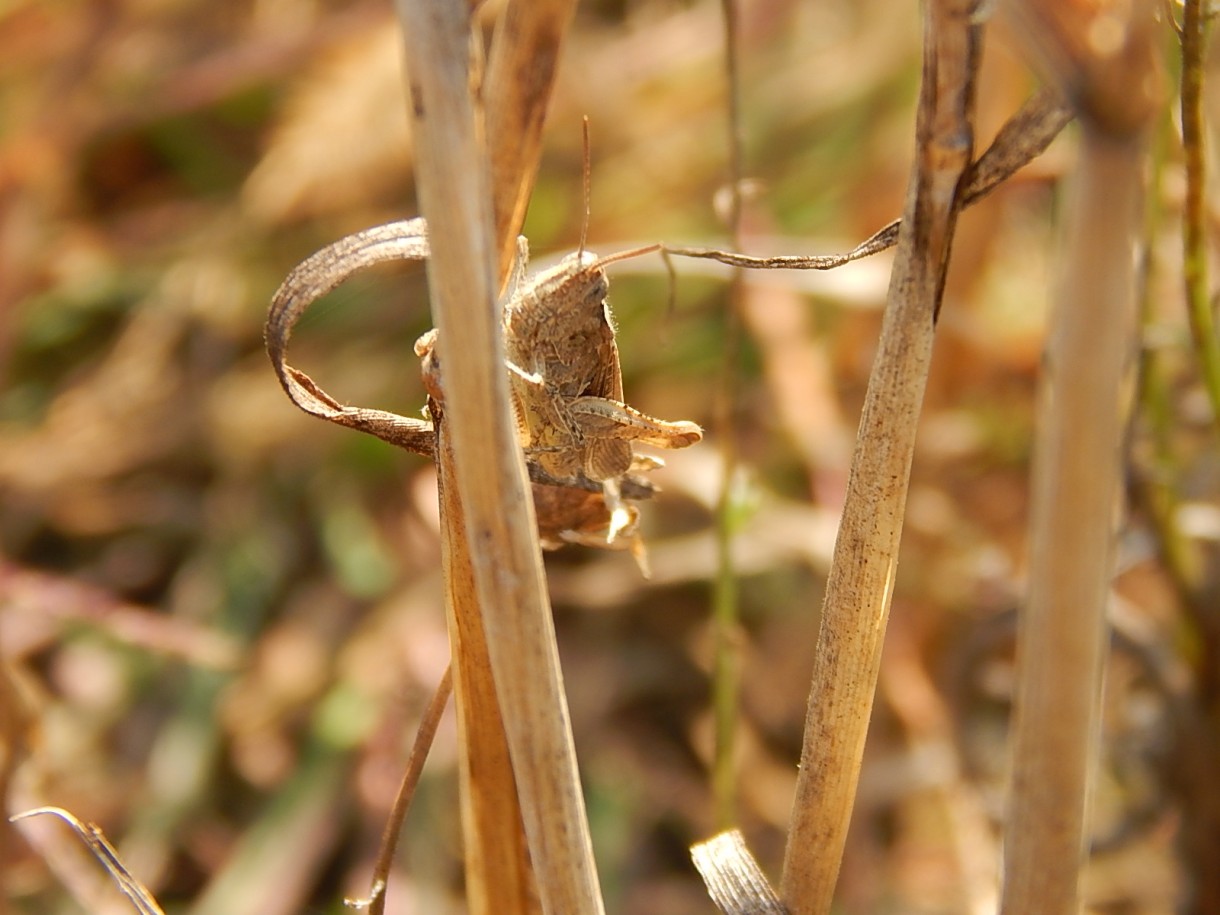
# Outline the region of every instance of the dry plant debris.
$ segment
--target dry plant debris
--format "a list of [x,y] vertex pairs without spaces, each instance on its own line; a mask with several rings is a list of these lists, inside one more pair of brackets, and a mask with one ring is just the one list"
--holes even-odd
[[750,853],[740,830],[727,830],[693,846],[691,851],[692,859],[706,885],[713,900],[724,915],[788,915],[788,911],[768,882],[761,868]]
[[98,826],[91,822],[83,822],[67,810],[54,807],[40,807],[11,816],[10,821],[15,822],[33,817],[47,815],[56,817],[68,825],[87,847],[123,894],[127,897],[140,915],[164,915],[163,911],[146,887],[133,875],[120,858],[116,850]]
[[[335,121],[351,112],[383,111],[401,92],[397,24],[383,0],[237,5],[18,2],[0,23],[6,126],[0,138],[5,217],[0,236],[0,543],[10,574],[0,575],[5,741],[16,761],[9,811],[56,803],[101,826],[166,909],[187,909],[224,883],[223,915],[298,915],[365,892],[415,716],[449,656],[439,602],[434,470],[377,441],[304,422],[269,375],[261,338],[267,298],[297,259],[333,239],[415,209],[409,157],[358,161],[366,149],[391,150],[393,116]],[[984,910],[994,892],[1014,608],[1024,575],[1030,418],[1059,176],[1074,147],[1071,135],[962,218],[925,406],[877,714],[836,904],[843,912]],[[1216,441],[1187,344],[1178,254],[1183,180],[1175,118],[1157,125],[1161,161],[1150,194],[1146,400],[1134,434],[1130,478],[1141,504],[1130,520],[1116,589],[1148,655],[1172,662],[1173,678],[1111,677],[1099,803],[1109,825],[1093,842],[1088,906],[1143,915],[1174,911],[1216,859]],[[639,915],[711,910],[684,849],[709,832],[706,592],[716,565],[706,518],[718,466],[710,446],[670,454],[664,510],[644,510],[655,582],[622,572],[630,559],[604,550],[561,550],[546,561],[599,859],[612,909]],[[752,273],[737,430],[742,465],[737,552],[743,575],[742,828],[766,873],[776,875],[793,782],[812,640],[805,602],[821,587],[847,470],[842,451],[800,445],[851,439],[876,336],[885,260],[816,277]],[[766,185],[745,207],[743,253],[843,252],[898,214],[907,171],[920,28],[915,2],[741,3],[747,171]],[[725,180],[719,3],[580,5],[562,60],[525,232],[538,250],[576,250],[581,218],[579,117],[595,118],[594,251],[617,251],[649,238],[727,249],[709,201]],[[427,329],[417,276],[398,283],[369,271],[311,310],[292,342],[294,361],[348,403],[389,405],[408,416],[424,396],[404,345]],[[708,425],[707,392],[722,328],[723,286],[689,269],[677,313],[659,319],[660,272],[644,257],[614,271],[614,308],[631,406]],[[445,806],[456,781],[452,727],[442,725],[390,882],[388,913],[454,904],[462,856]],[[3,845],[8,906],[23,915],[74,907],[57,862],[14,835]],[[980,90],[980,142],[1030,95],[1031,77],[989,26]],[[600,486],[546,491],[606,522]],[[127,621],[98,604],[99,596],[144,618]]]

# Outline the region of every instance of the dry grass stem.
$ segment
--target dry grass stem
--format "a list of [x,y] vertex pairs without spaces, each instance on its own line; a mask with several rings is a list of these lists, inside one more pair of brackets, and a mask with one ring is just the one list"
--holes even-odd
[[452,549],[467,548],[526,833],[544,912],[595,913],[603,910],[584,809],[526,473],[511,412],[503,336],[496,301],[496,261],[488,161],[470,92],[468,12],[464,4],[436,5],[416,0],[402,0],[399,5],[407,44],[409,94],[418,161],[417,174],[421,207],[429,219],[432,254],[428,269],[445,378],[445,431],[441,438],[442,473],[452,463],[452,477],[443,479],[446,489],[459,500],[464,538],[449,543]]
[[[450,636],[460,752],[458,766],[467,906],[472,915],[497,915],[502,912],[517,915],[538,912],[538,896],[523,829],[521,809],[493,675],[461,505],[454,485],[453,449],[444,443],[440,449],[439,496],[442,515],[446,520],[441,532],[442,561],[447,621]],[[443,440],[447,430],[442,417],[437,414]]]
[[[740,718],[741,663],[740,590],[734,558],[740,481],[737,443],[745,281],[741,268],[734,268],[728,287],[719,376],[714,409],[722,467],[715,513],[717,570],[712,587],[712,613],[715,630],[712,695],[715,740],[713,749],[712,786],[718,828],[727,829],[736,824],[738,762],[735,750]],[[738,11],[735,0],[722,0],[725,52],[726,130],[728,170],[727,227],[734,247],[740,249],[742,238],[743,133],[740,106]]]
[[907,199],[880,342],[863,408],[841,524],[825,596],[805,727],[803,751],[785,857],[782,891],[786,906],[799,915],[820,915],[830,909],[849,823],[874,696],[891,596],[918,418],[931,357],[933,332],[959,204],[958,188],[971,160],[973,89],[978,50],[978,28],[973,21],[973,2],[942,0],[926,6],[924,65],[918,112],[916,160]]
[[411,751],[384,831],[375,864],[368,898],[360,900],[345,900],[346,905],[368,909],[369,915],[380,915],[384,912],[388,880],[399,835],[445,708],[452,692],[452,669],[450,665],[443,675],[421,719]]
[[[1112,8],[1035,2],[1011,5],[1034,57],[1043,61],[1079,106],[1083,143],[1067,214],[1062,274],[1051,317],[1032,482],[1030,595],[1019,621],[1018,669],[1012,791],[1005,837],[1005,871],[1001,912],[1071,913],[1079,911],[1081,874],[1086,850],[1090,790],[1100,733],[1100,702],[1108,635],[1105,619],[1124,466],[1124,445],[1137,349],[1135,246],[1142,222],[1145,129],[1154,110],[1149,90],[1156,82],[1151,4],[1135,3],[1122,20]],[[1121,40],[1103,48],[1086,38],[1097,25],[1101,16]]]
[[70,826],[99,862],[118,888],[132,903],[135,909],[142,915],[164,915],[163,911],[151,894],[130,872],[120,859],[115,849],[96,824],[81,821],[68,811],[55,807],[42,807],[20,813],[10,818],[14,822],[40,815],[49,815],[57,817]]
[[1107,633],[1105,618],[1122,464],[1122,447],[1135,345],[1133,234],[1142,195],[1140,151],[1119,147],[1086,132],[1066,232],[1065,277],[1056,302],[1045,376],[1042,417],[1035,457],[1029,599],[1020,622],[1013,786],[1006,826],[1004,912],[1078,912],[1080,871],[1083,864],[1089,783],[1099,735],[1100,697]]

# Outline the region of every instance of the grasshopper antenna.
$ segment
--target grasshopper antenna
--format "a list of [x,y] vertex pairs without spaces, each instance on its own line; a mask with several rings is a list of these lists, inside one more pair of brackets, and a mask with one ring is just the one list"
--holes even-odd
[[584,208],[578,252],[578,264],[582,261],[585,250],[591,210],[591,191],[590,140],[589,117],[585,115],[582,121],[582,188]]
[[609,264],[658,251],[663,251],[663,246],[659,243],[651,244],[610,254],[597,259],[590,269],[600,269]]

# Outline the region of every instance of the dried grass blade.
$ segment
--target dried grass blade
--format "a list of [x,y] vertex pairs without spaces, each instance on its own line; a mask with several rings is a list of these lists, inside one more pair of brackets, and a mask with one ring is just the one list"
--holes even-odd
[[780,900],[746,845],[739,830],[732,829],[691,847],[692,859],[714,902],[724,915],[787,915],[788,911]]
[[488,150],[490,158],[499,277],[507,278],[516,253],[516,237],[522,227],[541,156],[545,117],[553,87],[559,54],[575,10],[575,0],[509,0],[494,33],[488,65],[486,92]]
[[20,813],[9,818],[13,822],[39,815],[52,815],[67,823],[95,856],[123,894],[131,900],[135,909],[143,915],[164,915],[163,911],[151,894],[130,872],[122,862],[114,848],[95,824],[81,821],[68,811],[57,807],[42,807]]

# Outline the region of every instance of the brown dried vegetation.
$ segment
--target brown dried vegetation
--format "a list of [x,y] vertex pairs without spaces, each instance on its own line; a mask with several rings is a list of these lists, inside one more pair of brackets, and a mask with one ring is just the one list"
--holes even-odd
[[[368,437],[307,420],[282,396],[262,348],[266,302],[294,264],[342,235],[417,212],[397,21],[384,3],[120,3],[15,3],[0,25],[0,588],[0,772],[9,813],[53,803],[103,827],[126,864],[168,911],[231,915],[339,911],[341,897],[363,897],[418,717],[448,664],[434,466]],[[959,218],[918,434],[885,656],[836,897],[843,912],[990,910],[996,904],[1016,607],[1024,597],[1036,383],[1055,259],[1057,182],[1076,152],[1073,134]],[[1167,117],[1156,128],[1142,293],[1146,364],[1127,470],[1131,503],[1117,555],[1110,613],[1115,626],[1086,899],[1097,911],[1157,913],[1210,898],[1204,862],[1215,859],[1220,640],[1216,635],[1217,439],[1188,343],[1181,288],[1182,155]],[[746,339],[732,428],[741,469],[733,506],[734,559],[742,584],[739,822],[763,868],[778,876],[789,825],[818,621],[861,405],[880,330],[889,254],[830,271],[751,274],[738,302]],[[548,578],[597,863],[608,909],[640,915],[709,910],[686,848],[713,832],[710,583],[717,573],[712,523],[720,466],[713,434],[703,446],[670,454],[641,520],[654,577],[645,582],[627,554],[570,547],[547,557]],[[847,251],[903,211],[921,53],[917,3],[743,3],[740,25],[746,175],[759,179],[742,210],[743,251],[765,255]],[[535,253],[575,251],[582,225],[580,115],[594,123],[590,248],[604,253],[647,242],[724,245],[715,199],[726,178],[720,6],[702,0],[688,4],[594,4],[579,8],[565,46],[525,229]],[[635,259],[610,268],[626,402],[648,414],[714,424],[709,381],[719,361],[727,271],[684,261],[672,314],[660,261]],[[427,398],[410,343],[431,326],[423,270],[383,267],[330,292],[297,326],[292,358],[343,401],[414,417]],[[425,769],[389,883],[386,912],[462,910],[456,728],[446,717]],[[66,831],[31,818],[3,833],[4,905],[13,912],[129,912],[128,904]],[[990,26],[977,81],[976,152],[1037,86],[1002,26]]]

